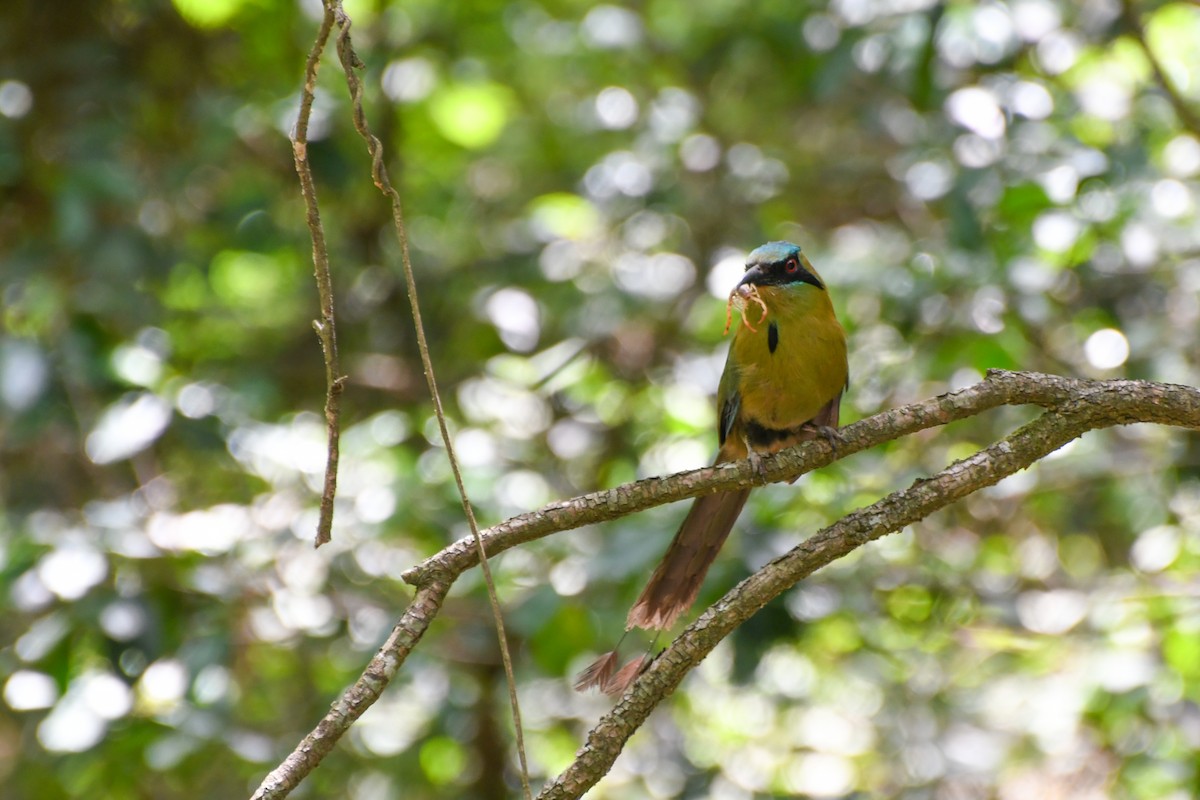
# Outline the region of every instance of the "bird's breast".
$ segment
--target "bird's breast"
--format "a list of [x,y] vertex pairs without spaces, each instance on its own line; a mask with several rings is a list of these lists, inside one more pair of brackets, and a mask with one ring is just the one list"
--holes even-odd
[[770,311],[766,320],[753,331],[744,327],[740,329],[733,343],[731,356],[738,364],[738,389],[741,399],[740,415],[743,420],[774,429],[790,429],[808,422],[845,387],[848,373],[845,334],[825,296],[821,298],[828,307],[825,314],[820,306],[803,314],[787,314],[788,308],[778,300],[766,300]]

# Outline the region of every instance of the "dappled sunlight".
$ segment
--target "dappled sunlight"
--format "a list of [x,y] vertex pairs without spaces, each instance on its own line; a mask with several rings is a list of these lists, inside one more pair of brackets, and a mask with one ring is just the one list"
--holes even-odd
[[[809,7],[702,0],[625,4],[407,4],[348,1],[368,117],[401,200],[428,345],[471,506],[482,528],[584,493],[710,464],[718,444],[716,395],[727,355],[726,301],[757,244],[792,239],[818,269],[848,336],[850,374],[841,423],[980,382],[991,368],[1197,384],[1200,316],[1200,11],[1191,4],[834,0]],[[469,533],[414,339],[399,242],[373,180],[332,44],[324,54],[303,154],[313,171],[331,269],[340,366],[341,444],[331,543],[312,548],[329,456],[323,364],[306,216],[291,157],[304,60],[324,11],[318,1],[177,0],[170,4],[76,3],[44,20],[16,11],[1,80],[0,321],[0,570],[8,626],[0,650],[0,792],[3,796],[243,797],[322,717],[388,639],[414,593],[401,574]],[[836,562],[785,591],[722,643],[634,735],[589,798],[881,797],[1184,800],[1195,786],[1200,734],[1200,495],[1194,434],[1142,424],[1088,433],[1027,468]],[[459,576],[413,654],[303,790],[361,800],[397,795],[474,798],[517,791],[501,668],[479,569]],[[679,503],[524,543],[491,559],[514,661],[534,786],[567,767],[610,700],[572,692],[570,676],[617,642],[629,603],[686,511]],[[698,613],[748,574],[845,515],[974,453],[1035,418],[1036,409],[1008,407],[863,451],[792,483],[757,489],[700,591]],[[621,656],[668,644],[630,633]]]

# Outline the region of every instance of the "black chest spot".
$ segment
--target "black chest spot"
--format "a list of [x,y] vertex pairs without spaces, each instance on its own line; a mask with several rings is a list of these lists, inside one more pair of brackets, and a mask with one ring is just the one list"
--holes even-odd
[[768,335],[767,340],[769,352],[773,354],[777,349],[779,342],[779,332],[777,322],[773,321],[769,324],[768,331]]

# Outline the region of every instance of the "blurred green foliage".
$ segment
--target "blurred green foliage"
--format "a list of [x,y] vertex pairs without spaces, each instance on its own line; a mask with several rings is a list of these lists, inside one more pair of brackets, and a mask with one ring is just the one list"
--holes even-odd
[[[347,2],[365,69],[369,115],[403,194],[424,314],[472,498],[485,524],[590,489],[704,464],[715,449],[711,400],[723,360],[723,300],[747,250],[769,238],[799,241],[827,280],[852,344],[847,420],[976,381],[988,367],[1197,383],[1200,354],[1200,131],[1187,128],[1200,106],[1200,8],[1184,3],[965,2],[656,0],[624,6],[555,0],[504,2]],[[314,0],[60,0],[51,13],[17,2],[0,7],[0,587],[8,613],[0,624],[0,793],[6,798],[244,797],[316,721],[383,640],[409,595],[398,573],[466,532],[421,379],[388,209],[373,185],[332,52],[321,70],[309,149],[331,248],[347,394],[335,542],[311,549],[323,463],[323,366],[309,320],[318,315],[307,232],[287,138],[320,8]],[[711,656],[632,742],[593,797],[1190,798],[1200,791],[1200,442],[1179,430],[1136,427],[1089,435],[1032,469],[822,571],[761,613]],[[467,574],[400,677],[295,796],[493,798],[516,792],[505,695],[478,573]],[[616,638],[628,607],[683,513],[674,506],[522,546],[494,565],[512,636],[535,783],[560,771],[608,700],[572,694],[569,676]],[[1008,409],[858,455],[796,484],[759,489],[704,588],[702,602],[838,516],[984,445],[1031,415]]]

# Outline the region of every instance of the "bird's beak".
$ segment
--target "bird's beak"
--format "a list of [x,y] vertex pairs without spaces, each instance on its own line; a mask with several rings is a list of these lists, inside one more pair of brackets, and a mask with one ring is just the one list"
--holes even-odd
[[742,278],[737,285],[739,287],[743,285],[757,285],[763,280],[765,274],[761,266],[756,265],[747,269]]

